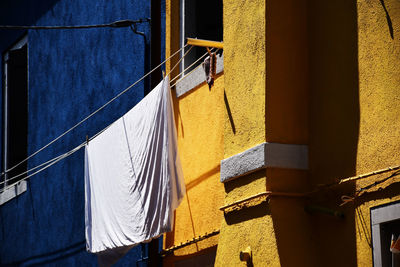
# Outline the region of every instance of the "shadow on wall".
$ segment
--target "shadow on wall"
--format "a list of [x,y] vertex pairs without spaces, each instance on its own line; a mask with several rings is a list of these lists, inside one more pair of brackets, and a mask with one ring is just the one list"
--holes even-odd
[[[360,111],[359,102],[358,42],[357,0],[322,1],[316,0],[309,0],[308,4],[309,22],[308,26],[309,34],[310,94],[311,98],[310,107],[310,141],[309,145],[310,177],[312,186],[330,183],[335,179],[356,175],[356,161],[359,132]],[[356,252],[356,242],[355,213],[353,208],[344,208],[345,219],[341,220],[320,216],[310,216],[318,261],[318,263],[327,266],[353,266],[357,265]],[[334,209],[339,209],[340,191],[336,194],[332,192],[321,199],[321,204]],[[346,184],[346,191],[354,192],[355,184]]]
[[381,5],[384,10],[386,17],[388,28],[391,38],[394,39],[394,34],[392,22],[391,18],[385,4],[384,0],[380,0]]
[[202,174],[190,182],[186,184],[186,190],[188,191],[202,182],[210,178],[217,173],[221,172],[220,171],[220,165],[218,164],[213,168]]
[[398,195],[398,192],[400,192],[400,182],[398,181],[396,182],[390,183],[390,184],[384,187],[377,188],[375,187],[377,190],[375,191],[367,192],[354,201],[357,207],[374,200],[384,199],[391,198],[394,196]]
[[[322,1],[318,0],[285,0],[278,3],[271,1],[267,3],[267,59],[274,60],[267,63],[267,85],[268,89],[267,104],[269,108],[281,113],[281,119],[273,121],[273,115],[265,120],[271,129],[267,129],[267,137],[271,139],[283,136],[287,142],[301,142],[308,139],[309,151],[309,175],[298,173],[294,173],[287,176],[299,178],[288,185],[283,183],[276,190],[298,191],[311,189],[320,184],[330,184],[336,179],[355,175],[360,116],[359,96],[357,0]],[[339,208],[341,193],[332,191],[309,201],[295,198],[271,198],[270,206],[281,266],[357,266],[356,245],[355,210],[351,207]],[[303,210],[306,204],[318,205],[333,210],[343,211],[346,219],[340,219],[333,216],[317,214],[308,214]],[[347,192],[354,192],[355,184],[347,184],[342,187]],[[308,120],[300,116],[308,106]],[[293,117],[299,121],[291,125],[289,120]],[[271,187],[267,170],[267,187]],[[285,103],[281,111],[278,103]],[[289,113],[288,119],[284,118],[285,112]],[[308,127],[308,134],[301,126]],[[277,86],[281,90],[274,90]]]
[[61,259],[69,257],[83,252],[86,253],[86,241],[85,240],[76,243],[62,249],[47,253],[30,257],[17,262],[6,263],[2,263],[1,267],[2,266],[41,266],[45,264],[50,264],[55,262]]
[[171,255],[168,257],[166,257],[163,263],[163,266],[173,266],[177,267],[190,266],[194,267],[207,266],[214,266],[215,259],[216,255],[217,246],[213,246],[202,250],[195,253],[190,254],[182,256]]
[[[225,220],[228,225],[236,224],[265,216],[270,214],[270,211],[267,202],[260,202],[255,205],[251,205],[245,208],[229,212],[224,214]],[[228,195],[231,191],[239,189],[244,189],[243,192],[246,192],[248,187],[255,183],[258,183],[259,179],[264,180],[265,176],[265,169],[260,170],[240,178],[224,183],[225,191]],[[254,194],[245,193],[245,197],[244,195],[243,198]]]
[[[34,1],[18,0],[4,0],[0,2],[0,25],[34,25],[36,21],[53,7],[59,0]],[[11,46],[15,40],[20,38],[25,33],[22,30],[18,31],[0,30],[0,35],[2,35],[2,38],[7,38],[7,40],[1,40],[0,45],[0,51],[4,50]],[[13,14],[20,14],[20,16],[13,16]]]

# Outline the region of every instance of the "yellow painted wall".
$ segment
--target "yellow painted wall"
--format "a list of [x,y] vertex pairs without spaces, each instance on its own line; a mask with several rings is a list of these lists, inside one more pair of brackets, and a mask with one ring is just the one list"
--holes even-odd
[[[220,162],[223,158],[223,120],[224,108],[223,104],[224,80],[223,74],[219,74],[215,80],[213,87],[209,90],[208,85],[204,83],[178,99],[175,99],[175,113],[177,118],[178,146],[183,170],[187,193],[181,204],[176,211],[174,231],[165,235],[165,248],[180,244],[199,236],[219,229],[223,213],[218,208],[223,205],[224,188],[220,181]],[[164,260],[164,266],[173,266],[173,262],[191,256],[201,254],[209,248],[215,249],[218,242],[218,235],[206,239],[195,244],[176,250],[173,255],[167,256]]]
[[[287,0],[283,1],[224,1],[224,39],[226,91],[237,132],[232,131],[229,115],[225,115],[225,157],[231,156],[263,142],[271,142],[297,144],[308,144],[308,54],[307,25],[307,1]],[[266,202],[226,214],[223,220],[217,256],[217,266],[246,266],[239,259],[239,252],[249,246],[253,249],[253,266],[316,266],[311,231],[311,220],[304,211],[305,200],[300,198],[273,197]],[[266,169],[246,176],[225,184],[225,203],[230,203],[266,190],[281,192],[307,192],[309,188],[307,171],[276,169]]]
[[[357,40],[357,7],[356,2],[347,0],[329,1],[309,0],[308,7],[308,33],[310,105],[309,120],[309,178],[312,189],[318,189],[318,184],[326,184],[334,182],[338,178],[343,178],[356,174],[356,163],[359,128],[359,102]],[[356,266],[356,236],[354,216],[354,209],[350,206],[340,207],[340,197],[354,191],[354,184],[350,183],[336,190],[331,189],[323,190],[315,197],[310,200],[310,204],[341,211],[345,213],[345,220],[318,213],[310,215],[311,225],[317,264],[321,266]]]
[[[249,1],[224,0],[224,74],[217,79],[215,89],[209,92],[205,85],[176,101],[180,149],[188,188],[188,196],[177,212],[175,232],[167,236],[166,247],[220,227],[220,235],[178,251],[175,257],[166,258],[167,266],[177,259],[201,253],[218,244],[216,266],[246,266],[239,258],[239,252],[249,246],[253,249],[253,266],[372,266],[370,219],[370,208],[399,200],[399,177],[380,185],[384,189],[378,192],[373,188],[353,202],[341,207],[341,196],[354,194],[355,190],[386,177],[389,173],[335,187],[321,188],[319,184],[328,184],[343,178],[399,164],[398,153],[400,146],[400,64],[400,2],[396,0],[374,1],[354,0],[321,1],[317,0]],[[219,184],[219,160],[235,155],[263,142],[305,144],[309,146],[309,171],[274,169],[261,170],[223,185]],[[252,206],[223,215],[217,210],[221,206],[267,190],[287,192],[305,192],[316,189],[320,190],[307,199],[272,197],[269,202],[256,203]],[[167,0],[167,56],[176,44],[171,40],[180,35],[176,25],[177,0]],[[345,219],[321,214],[307,214],[303,207],[311,204],[343,212]],[[214,189],[218,196],[202,201]],[[204,121],[197,114],[207,114],[208,121]],[[204,221],[204,215],[212,218],[210,224]],[[212,135],[197,142],[205,133]],[[195,154],[193,146],[200,152]]]
[[[389,17],[387,17],[383,5],[378,1],[358,1],[358,42],[360,107],[360,126],[357,159],[357,170],[362,173],[399,164],[400,160],[393,156],[400,151],[400,111],[399,107],[400,103],[399,89],[400,85],[400,68],[399,64],[400,54],[400,2],[395,0],[384,1]],[[393,27],[393,40],[391,36],[388,19]],[[369,160],[372,158],[379,158],[379,160]]]
[[[266,140],[269,142],[307,145],[309,141],[308,114],[309,98],[308,19],[308,0],[282,0],[280,1],[267,1],[266,12],[266,53],[267,57],[266,68]],[[314,245],[312,238],[311,218],[304,211],[304,206],[309,203],[305,198],[271,197],[269,205],[279,258],[279,266],[317,266]],[[311,191],[307,171],[272,168],[267,168],[266,188],[271,191],[278,192],[290,192],[299,193]]]
[[[357,0],[358,18],[358,42],[359,76],[360,124],[356,165],[358,173],[364,173],[400,164],[399,152],[400,148],[400,90],[400,68],[399,64],[400,56],[400,2],[393,0],[385,0],[383,4],[379,1],[367,1]],[[368,244],[371,240],[370,217],[370,208],[395,201],[400,199],[400,193],[399,178],[394,178],[370,190],[355,203],[357,210],[355,220],[357,232],[357,260],[359,266],[372,266],[372,251]],[[389,173],[361,180],[355,184],[357,189],[389,176]],[[365,220],[365,231],[360,227]],[[386,188],[379,192],[373,192],[380,188]],[[390,24],[392,25],[392,40]]]
[[[220,181],[220,162],[223,158],[224,148],[223,134],[224,120],[224,73],[217,75],[213,87],[209,90],[208,85],[204,83],[179,98],[174,97],[175,118],[178,135],[178,145],[184,176],[187,192],[185,197],[175,213],[175,223],[174,230],[164,236],[164,249],[180,244],[199,236],[220,229],[220,224],[222,217],[222,213],[218,208],[223,205],[224,188]],[[179,0],[166,0],[166,58],[179,49]],[[216,250],[219,236],[217,235],[196,243],[174,251],[163,259],[164,266],[174,266],[174,262]],[[166,72],[169,73],[171,69],[179,60],[180,54],[167,63]],[[178,66],[170,77],[175,77],[179,71]]]
[[308,64],[307,15],[307,0],[282,0],[280,1],[266,1],[266,78],[266,138],[268,142],[286,143],[293,144],[308,144],[308,120],[309,88]]
[[229,108],[231,112],[231,119],[225,115],[225,149],[224,154],[226,158],[243,151],[265,141],[265,83],[266,79],[265,32],[265,1],[257,0],[236,1],[234,0],[223,0],[223,6],[224,44],[224,61],[226,104]]
[[[400,55],[400,45],[398,36],[400,27],[400,3],[394,0],[376,1],[327,1],[309,0],[309,7],[310,112],[310,179],[314,188],[319,184],[330,183],[338,179],[360,174],[399,164],[398,155],[400,143],[400,132],[398,87],[400,89],[400,68],[397,63]],[[324,190],[312,200],[316,203],[333,209],[343,211],[346,217],[342,220],[321,216],[311,216],[318,263],[328,266],[372,266],[371,230],[370,225],[370,208],[399,199],[398,193],[400,188],[394,179],[373,189],[345,206],[339,207],[343,195],[353,195],[355,190],[391,175],[387,173],[337,187]],[[392,24],[394,40],[391,36],[389,24]],[[386,189],[374,193],[379,187]],[[389,20],[386,15],[385,8],[388,12]]]
[[[266,141],[265,114],[266,93],[265,89],[266,81],[266,38],[265,1],[258,0],[254,1],[245,1],[223,0],[224,47],[225,97],[224,157],[227,158]],[[216,266],[247,266],[239,258],[240,251],[248,246],[252,248],[254,266],[279,266],[279,258],[277,251],[272,221],[269,215],[268,205],[264,202],[251,207],[225,214],[221,227],[221,232],[217,252]],[[266,170],[262,170],[225,184],[225,204],[265,191],[266,185]]]

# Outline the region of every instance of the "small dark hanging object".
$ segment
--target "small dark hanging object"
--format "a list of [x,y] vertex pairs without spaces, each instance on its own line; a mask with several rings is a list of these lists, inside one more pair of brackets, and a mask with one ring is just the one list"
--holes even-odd
[[205,59],[202,65],[205,72],[206,77],[206,81],[209,87],[210,90],[214,83],[214,78],[216,75],[216,67],[217,61],[216,54],[209,51],[209,56],[205,58]]

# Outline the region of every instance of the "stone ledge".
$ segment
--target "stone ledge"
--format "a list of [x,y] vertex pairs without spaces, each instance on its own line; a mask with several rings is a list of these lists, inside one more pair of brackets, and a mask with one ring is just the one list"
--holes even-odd
[[[176,95],[178,98],[183,95],[187,93],[199,85],[203,83],[205,83],[206,79],[205,73],[202,67],[198,67],[191,73],[183,77],[177,81],[176,86]],[[223,60],[223,55],[219,56],[218,54],[217,56],[217,65],[216,72],[217,74],[221,73],[224,69]]]
[[265,168],[271,167],[278,168],[291,169],[308,170],[308,146],[306,145],[271,143],[262,143],[243,152],[221,161],[221,182],[225,183],[239,177],[256,171]]
[[27,190],[27,183],[26,181],[22,181],[17,184],[11,187],[6,189],[4,192],[0,193],[0,205],[1,205],[9,201],[14,198],[23,193]]

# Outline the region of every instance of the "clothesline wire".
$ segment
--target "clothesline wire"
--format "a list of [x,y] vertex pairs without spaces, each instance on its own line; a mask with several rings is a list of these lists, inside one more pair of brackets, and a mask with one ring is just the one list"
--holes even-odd
[[[181,73],[183,73],[187,70],[193,66],[205,56],[209,53],[207,52],[206,52],[190,65],[184,69]],[[171,83],[182,76],[178,75],[174,77],[174,78],[170,80],[170,84]],[[189,75],[193,70],[198,68],[199,67],[200,67],[200,63],[199,65],[191,71],[186,75],[185,76]],[[214,48],[211,49],[211,50],[212,51]],[[173,87],[172,85],[171,87]]]
[[[5,184],[5,183],[16,179],[37,169],[39,169],[39,170],[26,176],[21,179],[20,179],[14,183],[5,186],[0,193],[17,184],[22,181],[27,179],[41,172],[55,164],[61,160],[66,158],[73,154],[82,148],[86,143],[86,141],[67,152],[58,156],[38,165],[27,170],[8,179],[4,181],[0,182],[0,185]],[[99,135],[107,129],[114,123],[112,123],[106,127],[93,136],[87,139],[89,141],[93,139]],[[156,69],[156,68],[160,66],[176,54],[176,51],[175,53],[158,66],[152,70],[152,71]],[[203,55],[192,64],[192,65],[199,61],[205,55]],[[187,55],[190,50],[190,48],[183,56]],[[172,72],[174,68],[172,68],[170,72]],[[11,171],[11,167],[10,169],[7,171]],[[184,72],[187,68],[183,70]],[[190,68],[191,66],[187,67]]]
[[186,45],[179,49],[169,57],[138,80],[119,93],[107,102],[90,114],[70,128],[48,143],[33,153],[23,160],[2,172],[0,176],[4,176],[5,173],[9,172],[28,160],[36,155],[54,143],[86,121],[97,113],[102,110],[107,106],[114,101],[133,87],[144,79],[154,71],[160,67],[166,62],[176,55],[177,54],[188,45],[186,43]]
[[[39,168],[43,167],[40,171],[36,172],[33,174],[28,175],[28,177],[25,177],[10,185],[6,185],[7,189],[6,187],[2,192],[23,180],[25,180],[34,175],[44,170],[53,165],[52,163],[55,162],[55,163],[71,155],[79,150],[85,145],[87,141],[86,141],[67,152],[58,156],[38,165],[27,170],[8,179],[4,181],[0,182],[0,185],[5,184],[5,183],[18,178],[26,174]],[[99,135],[111,126],[111,125],[115,123],[113,122],[102,130],[90,138],[88,138],[88,141],[90,141]],[[42,166],[47,166],[45,167]]]
[[[35,169],[41,168],[40,169],[32,173],[13,183],[4,187],[0,193],[2,193],[8,189],[21,182],[41,172],[55,164],[64,159],[70,156],[81,149],[85,144],[85,142],[71,150],[57,157],[50,160],[31,169],[25,172],[24,174],[29,172]],[[20,174],[15,176],[8,180],[7,181],[11,180],[23,175],[23,174]]]
[[[36,166],[31,168],[31,169],[25,171],[10,178],[1,182],[0,181],[0,185],[1,185],[7,182],[7,183],[22,176],[24,176],[23,175],[35,170],[51,163],[54,161],[59,160],[57,159],[62,158],[69,152],[65,153],[49,160]],[[77,146],[80,147],[81,145]]]
[[190,47],[178,61],[171,69],[167,75],[167,76],[171,74],[173,70],[177,67],[185,56],[190,52],[193,47],[194,46],[190,46]]
[[[191,68],[193,66],[199,61],[207,55],[209,54],[208,51],[205,53],[189,66],[182,71],[181,73],[183,73],[187,70]],[[197,67],[192,70],[179,80],[172,85],[171,84],[171,88],[173,87],[181,81],[183,80],[183,78],[189,75],[194,71],[202,65],[200,63]],[[170,84],[171,83],[176,80],[176,79],[180,77],[180,75],[177,75],[177,76],[170,80]],[[211,52],[216,48],[211,48],[210,50]],[[220,50],[218,49],[214,52],[216,53]]]

